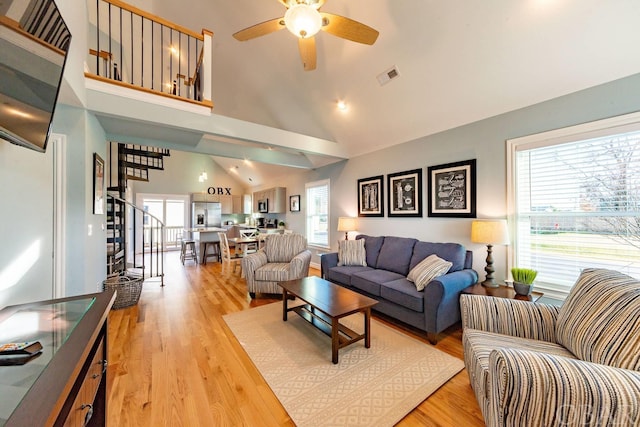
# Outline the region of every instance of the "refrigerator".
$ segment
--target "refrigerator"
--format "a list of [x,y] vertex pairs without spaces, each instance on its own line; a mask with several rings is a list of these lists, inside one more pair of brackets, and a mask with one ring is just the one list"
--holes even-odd
[[191,228],[221,227],[222,220],[221,203],[217,202],[192,202],[191,209]]

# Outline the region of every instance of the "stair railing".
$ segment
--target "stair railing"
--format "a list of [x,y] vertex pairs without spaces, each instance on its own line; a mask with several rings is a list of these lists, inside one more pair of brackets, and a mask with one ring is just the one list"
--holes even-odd
[[96,48],[90,48],[87,63],[91,69],[85,76],[116,84],[204,105],[212,108],[211,93],[211,40],[214,33],[203,29],[200,34],[118,0],[96,0],[96,7],[90,13],[89,45]]
[[[124,246],[126,265],[131,265],[132,268],[126,267],[127,271],[137,272],[141,269],[145,279],[150,278],[159,277],[161,281],[161,286],[164,286],[164,245],[165,225],[160,219],[134,204],[112,194],[106,196],[127,206],[130,211],[126,213],[131,219],[132,228],[130,244]],[[140,248],[140,254],[138,254],[138,248]],[[140,246],[136,243],[141,242]]]

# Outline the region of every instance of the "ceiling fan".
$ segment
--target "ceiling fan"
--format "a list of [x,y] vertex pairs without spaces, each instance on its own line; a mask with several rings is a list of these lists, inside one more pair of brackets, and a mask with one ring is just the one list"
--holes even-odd
[[318,11],[324,4],[326,0],[277,0],[288,9],[283,17],[274,19],[257,24],[235,33],[233,37],[240,41],[245,41],[281,30],[286,27],[291,32],[298,37],[299,50],[305,71],[315,70],[316,66],[316,57],[315,34],[321,30],[338,37],[357,42],[370,45],[374,44],[379,34],[375,29],[354,20],[339,15]]

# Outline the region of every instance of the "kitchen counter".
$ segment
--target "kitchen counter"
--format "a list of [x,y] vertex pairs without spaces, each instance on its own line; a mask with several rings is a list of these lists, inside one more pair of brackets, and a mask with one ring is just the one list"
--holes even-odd
[[190,234],[196,243],[196,255],[198,262],[202,262],[202,252],[203,254],[204,243],[209,242],[219,242],[219,237],[217,233],[220,232],[226,233],[227,230],[225,228],[217,227],[201,227],[197,228],[189,228],[184,230]]

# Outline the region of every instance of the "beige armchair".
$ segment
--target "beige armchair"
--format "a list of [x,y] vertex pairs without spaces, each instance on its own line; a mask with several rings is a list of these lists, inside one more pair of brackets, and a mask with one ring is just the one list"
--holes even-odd
[[465,365],[487,426],[575,426],[605,426],[640,425],[640,282],[621,273],[599,269],[585,269],[571,291],[562,307],[475,295],[461,295],[461,306]]
[[282,293],[282,289],[277,282],[307,277],[311,258],[311,251],[307,249],[307,241],[305,237],[299,234],[271,234],[266,237],[263,247],[256,252],[248,255],[242,259],[242,268],[246,279],[248,291],[252,299],[256,293]]

